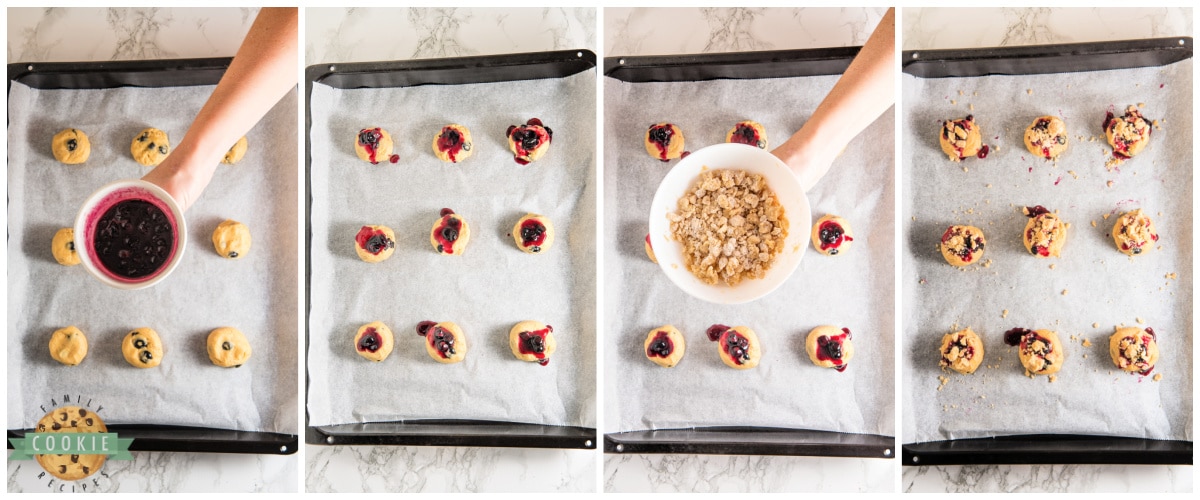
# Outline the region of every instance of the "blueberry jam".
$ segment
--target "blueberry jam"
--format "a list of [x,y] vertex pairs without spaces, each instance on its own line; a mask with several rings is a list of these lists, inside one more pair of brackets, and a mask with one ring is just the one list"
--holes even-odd
[[515,161],[519,164],[525,165],[529,163],[531,152],[544,143],[550,143],[552,139],[552,130],[544,126],[538,118],[531,118],[525,125],[517,126],[510,126],[507,130],[506,134],[515,146]]
[[668,146],[674,134],[674,127],[670,124],[652,125],[649,129],[648,135],[651,142],[656,145],[659,152],[659,159],[665,162],[670,160],[667,158],[668,150]]
[[464,142],[461,134],[454,127],[444,127],[437,140],[437,146],[439,151],[447,154],[451,162],[457,163],[457,155],[464,151],[470,151],[470,144]]
[[66,143],[66,147],[69,152],[72,152],[76,150],[78,146],[78,143],[76,139],[69,139]]
[[819,228],[819,239],[821,243],[821,251],[828,250],[831,255],[836,255],[841,244],[845,241],[853,241],[853,238],[844,234],[844,230],[841,225],[833,221],[824,221]]
[[1032,207],[1025,207],[1026,215],[1031,218],[1041,215],[1050,213],[1050,211],[1041,205],[1039,205]]
[[369,157],[369,161],[374,164],[378,164],[377,154],[378,152],[379,142],[382,137],[382,132],[380,128],[375,128],[371,129],[362,129],[358,137],[358,144],[364,148],[367,152]]
[[735,330],[724,325],[714,324],[706,332],[711,341],[716,341],[720,347],[725,353],[735,364],[740,365],[744,364],[750,360],[749,349],[749,340],[740,334]]
[[666,331],[658,331],[647,348],[646,355],[651,358],[655,357],[668,358],[673,352],[674,348],[673,343]]
[[357,344],[357,351],[375,353],[383,346],[383,340],[381,336],[374,327],[369,327],[364,331]]
[[520,230],[520,234],[523,246],[531,249],[535,253],[540,251],[541,247],[545,240],[546,228],[541,222],[535,219],[529,219],[522,223]]
[[424,336],[431,346],[435,348],[443,359],[448,359],[456,353],[454,346],[456,341],[454,334],[447,329],[439,326],[435,323],[430,321],[423,321],[418,324],[417,331],[419,335]]
[[168,217],[158,206],[145,200],[132,199],[115,203],[97,221],[93,238],[93,249],[105,269],[121,277],[132,279],[147,279],[161,269],[172,254],[175,241],[174,227]]
[[835,369],[840,372],[844,371],[848,365],[843,360],[843,347],[844,341],[851,340],[852,335],[848,328],[842,328],[842,334],[831,336],[820,335],[817,340],[817,348],[816,352],[818,360],[825,361],[832,361],[835,365]]
[[706,329],[706,334],[710,341],[714,342],[718,341],[722,333],[730,329],[728,326],[720,324],[715,324]]
[[374,229],[368,226],[363,226],[357,234],[355,239],[358,246],[373,255],[377,255],[389,248],[394,248],[395,244],[394,240],[387,237],[383,230],[379,229]]
[[736,125],[730,140],[733,143],[745,144],[757,147],[761,149],[765,149],[767,143],[761,139],[756,128],[745,122],[741,122]]
[[1156,334],[1153,329],[1154,328],[1148,327],[1147,326],[1144,330],[1152,339],[1156,339]]
[[544,329],[533,331],[520,332],[518,336],[518,349],[521,354],[532,354],[537,358],[540,365],[545,366],[549,363],[549,359],[545,354],[546,347],[545,337],[554,330],[549,324]]
[[458,240],[462,222],[460,218],[456,217],[454,211],[447,208],[441,210],[441,220],[438,226],[434,229],[433,236],[438,244],[437,248],[439,252],[449,254],[455,254],[454,244]]

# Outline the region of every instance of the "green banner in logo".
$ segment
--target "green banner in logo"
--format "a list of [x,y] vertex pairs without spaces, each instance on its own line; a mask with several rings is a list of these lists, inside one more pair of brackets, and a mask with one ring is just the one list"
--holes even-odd
[[31,459],[33,455],[52,454],[92,455],[97,454],[110,455],[111,460],[132,460],[132,456],[128,450],[134,438],[120,439],[116,433],[27,433],[23,438],[8,438],[15,451],[8,457],[13,460],[26,460]]

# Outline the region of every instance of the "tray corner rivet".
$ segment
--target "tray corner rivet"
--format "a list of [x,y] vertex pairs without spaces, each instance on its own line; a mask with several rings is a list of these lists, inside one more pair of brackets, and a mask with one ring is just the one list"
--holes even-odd
[[334,65],[330,65],[328,68],[329,71],[332,72],[336,70],[336,66]]
[[891,456],[892,454],[892,452],[890,448],[884,450],[884,456]]
[[581,51],[576,53],[578,58],[582,58],[583,57],[583,53]]
[[586,446],[584,447],[590,448],[594,445],[593,444],[592,440],[586,440],[584,444]]
[[622,444],[618,444],[615,449],[616,449],[617,452],[622,452],[624,451],[624,447]]
[[34,69],[33,65],[28,65],[27,67],[27,71],[32,71]]
[[332,436],[327,436],[326,440],[327,444],[333,444],[334,442],[334,437]]
[[286,445],[282,445],[280,448],[280,452],[282,453],[286,453],[288,451],[288,447]]
[[1178,43],[1182,46],[1186,44],[1186,41],[1184,39],[1180,39]]
[[919,463],[919,457],[914,455],[912,458],[912,463]]
[[619,59],[618,62],[618,64],[624,65],[625,63],[625,59]]
[[918,59],[919,57],[919,53],[914,52],[912,55],[912,59]]

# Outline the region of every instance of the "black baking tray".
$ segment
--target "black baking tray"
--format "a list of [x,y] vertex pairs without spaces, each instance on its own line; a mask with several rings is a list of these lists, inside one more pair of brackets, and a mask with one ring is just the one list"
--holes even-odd
[[[138,61],[29,63],[8,64],[8,90],[15,82],[39,89],[97,89],[123,87],[145,87],[150,88],[213,85],[217,84],[233,58],[218,58],[146,60]],[[243,431],[198,427],[159,425],[123,424],[108,426],[109,431],[135,439],[129,450],[141,451],[270,454],[291,454],[297,451],[299,437],[294,434]],[[8,438],[22,437],[33,429],[8,429]]]
[[[734,426],[730,427],[705,427],[635,431],[604,434],[604,449],[605,453],[672,453],[695,454],[820,456],[894,458],[895,438],[891,436],[841,433],[825,431],[763,427]],[[608,57],[604,59],[604,76],[631,83],[703,81],[725,79],[756,79],[822,76],[842,74],[862,47],[841,47],[835,48],[659,56]]]
[[[1026,75],[1127,69],[1168,65],[1194,56],[1191,36],[1137,40],[948,50],[903,51],[902,72],[921,78],[970,77],[993,75]],[[910,443],[902,445],[902,464],[908,466],[982,464],[1151,464],[1164,465],[1193,464],[1193,445],[1192,441],[1160,440],[1123,437],[1062,434],[1047,435],[1037,434]]]
[[[307,67],[305,73],[305,135],[310,138],[312,123],[310,105],[313,83],[319,83],[341,89],[358,89],[487,83],[567,77],[596,67],[596,55],[587,49],[545,52],[419,60],[320,64]],[[305,443],[317,445],[380,445],[497,447],[595,449],[598,436],[594,428],[476,420],[421,419],[404,421],[362,423],[306,427]],[[305,159],[306,163],[306,221],[311,221],[312,193],[311,179],[312,157],[306,141]],[[305,293],[306,356],[311,334],[308,318],[311,311],[311,294]],[[306,256],[306,291],[311,284],[311,256]],[[306,245],[312,245],[312,223],[306,223]]]

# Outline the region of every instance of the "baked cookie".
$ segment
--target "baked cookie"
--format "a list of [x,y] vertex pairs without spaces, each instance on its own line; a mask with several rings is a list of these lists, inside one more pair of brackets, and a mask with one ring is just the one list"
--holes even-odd
[[212,330],[207,339],[207,350],[210,361],[215,365],[221,367],[240,367],[251,357],[252,348],[244,334],[238,329],[231,327],[222,327]]
[[55,360],[65,365],[72,366],[78,365],[86,356],[88,352],[88,344],[85,334],[73,325],[53,331],[49,344],[50,355]]
[[457,363],[464,359],[468,351],[467,339],[459,326],[452,322],[444,322],[422,321],[416,326],[417,334],[425,338],[425,348],[430,357],[440,363],[448,364]]
[[514,159],[518,164],[525,165],[538,160],[548,151],[552,138],[552,130],[536,118],[530,118],[525,125],[513,125],[508,128],[506,134],[510,150],[514,153]]
[[685,138],[680,129],[676,125],[666,122],[651,125],[644,136],[644,147],[649,155],[664,162],[681,157],[685,148]]
[[543,216],[531,213],[524,216],[514,225],[512,232],[516,246],[526,253],[545,253],[553,245],[555,237],[554,228],[549,219]]
[[433,225],[430,237],[430,242],[438,253],[449,255],[461,255],[465,250],[470,238],[470,229],[467,221],[450,209],[445,208],[440,211],[440,217]]
[[391,136],[386,130],[377,127],[375,128],[367,128],[360,130],[356,137],[355,149],[358,157],[373,164],[377,164],[383,161],[390,161],[394,163],[398,162],[398,157],[392,156],[393,146],[393,142]]
[[1111,112],[1107,112],[1103,125],[1107,141],[1113,149],[1113,156],[1120,159],[1127,159],[1131,158],[1143,150],[1148,143],[1151,133],[1151,125],[1140,112],[1136,106],[1131,105],[1126,108],[1125,114],[1118,118]]
[[374,225],[362,226],[355,238],[355,247],[358,257],[365,262],[372,263],[382,262],[391,256],[395,248],[395,239],[394,232],[388,226]]
[[1037,330],[1030,330],[1022,328],[1014,328],[1005,333],[1004,340],[1007,345],[1019,347],[1018,355],[1021,362],[1027,371],[1027,375],[1048,375],[1056,373],[1061,369],[1065,356],[1064,347],[1055,332],[1043,329]]
[[222,163],[228,164],[232,165],[240,161],[244,156],[248,148],[248,142],[245,136],[243,136],[232,146],[222,159]]
[[1137,255],[1154,248],[1154,244],[1159,238],[1153,222],[1149,217],[1143,214],[1141,208],[1124,213],[1116,219],[1111,233],[1118,250],[1130,256]]
[[551,326],[535,321],[527,320],[514,325],[511,329],[509,335],[509,345],[514,356],[523,361],[536,362],[543,366],[548,364],[551,356],[556,348],[556,343]]
[[815,328],[808,334],[805,344],[807,354],[812,362],[819,367],[828,368],[833,368],[840,372],[845,370],[854,353],[854,348],[851,341],[852,335],[848,328],[839,328],[835,326],[823,325]]
[[77,253],[75,247],[72,228],[61,228],[55,234],[52,240],[52,255],[59,264],[66,266],[72,266],[80,264],[80,258]]
[[1065,242],[1067,225],[1054,213],[1039,205],[1032,207],[1023,207],[1023,213],[1029,218],[1023,233],[1023,240],[1026,250],[1037,257],[1059,257],[1061,249]]
[[961,226],[955,225],[948,228],[941,238],[939,248],[945,260],[952,265],[958,267],[965,266],[981,260],[985,247],[986,241],[983,233],[979,228],[972,226]]
[[82,131],[75,129],[64,129],[52,137],[52,152],[56,160],[65,164],[80,164],[85,162],[90,156],[90,142],[87,135]]
[[645,238],[644,249],[646,254],[651,262],[658,263],[653,249],[651,243],[649,234],[647,234]]
[[132,366],[140,368],[150,368],[158,366],[161,362],[164,354],[163,345],[158,335],[153,329],[144,327],[133,330],[122,341],[122,352],[126,361]]
[[749,369],[758,365],[762,355],[761,345],[754,331],[745,326],[730,327],[718,324],[714,324],[707,329],[706,333],[710,341],[717,342],[718,352],[721,359],[727,366],[737,369]]
[[837,255],[848,250],[853,240],[851,228],[845,220],[832,214],[823,215],[812,227],[811,237],[814,248],[819,252],[825,255]]
[[[36,429],[37,433],[107,433],[107,426],[99,416],[87,409],[76,406],[64,406],[56,408],[38,421]],[[75,481],[88,477],[100,469],[107,459],[107,455],[101,454],[73,455],[69,454],[42,454],[34,457],[42,468],[54,476],[65,481]]]
[[246,225],[232,220],[225,220],[218,225],[212,234],[212,240],[216,254],[231,259],[239,259],[244,257],[251,248],[251,235]]
[[433,138],[432,147],[435,154],[439,159],[445,162],[456,163],[470,157],[474,151],[470,131],[464,126],[456,124],[451,124],[442,128],[438,134]]
[[1064,122],[1060,118],[1052,116],[1042,116],[1035,119],[1025,132],[1024,137],[1024,144],[1032,154],[1048,159],[1055,159],[1068,148],[1068,139]]
[[685,340],[681,333],[672,325],[664,325],[649,332],[644,342],[643,351],[649,360],[661,366],[669,368],[673,367],[679,363],[685,353]]
[[150,167],[157,166],[169,155],[170,147],[168,135],[164,131],[154,128],[146,128],[135,136],[131,144],[131,156],[141,165]]
[[381,362],[388,357],[393,349],[393,335],[389,328],[382,322],[376,321],[362,326],[357,330],[354,340],[355,351],[361,356],[371,361]]
[[981,338],[969,328],[944,335],[939,349],[940,359],[939,365],[943,370],[948,368],[963,374],[971,374],[980,366],[984,359],[985,353]]
[[739,143],[757,147],[761,149],[767,149],[768,143],[765,128],[758,122],[746,120],[738,123],[727,133],[726,140],[727,143]]
[[1144,375],[1150,374],[1159,358],[1159,351],[1156,340],[1156,335],[1152,328],[1125,327],[1116,329],[1114,334],[1110,338],[1109,352],[1114,364],[1124,371]]
[[948,120],[944,122],[941,133],[939,137],[941,148],[948,156],[951,161],[958,161],[962,159],[980,154],[983,147],[980,128],[975,123],[971,114],[965,118],[957,120]]

